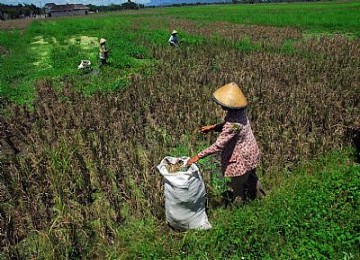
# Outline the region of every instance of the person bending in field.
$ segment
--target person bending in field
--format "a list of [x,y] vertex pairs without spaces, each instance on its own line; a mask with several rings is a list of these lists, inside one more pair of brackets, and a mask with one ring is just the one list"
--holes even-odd
[[175,30],[173,30],[170,37],[168,41],[170,45],[170,46],[175,47],[179,47],[179,42],[177,34],[178,36],[178,32]]
[[207,156],[221,151],[221,161],[223,176],[232,178],[228,184],[233,194],[233,202],[241,206],[247,198],[252,199],[265,196],[264,192],[256,174],[256,168],[259,162],[260,152],[246,113],[247,101],[240,88],[236,83],[232,82],[221,87],[213,93],[213,99],[226,113],[225,119],[223,123],[212,125],[202,127],[200,131],[204,134],[213,131],[220,132],[216,142],[187,161],[188,166]]
[[99,67],[103,67],[102,66],[107,64],[108,54],[108,50],[106,46],[106,39],[102,38],[100,40],[99,54],[100,62]]

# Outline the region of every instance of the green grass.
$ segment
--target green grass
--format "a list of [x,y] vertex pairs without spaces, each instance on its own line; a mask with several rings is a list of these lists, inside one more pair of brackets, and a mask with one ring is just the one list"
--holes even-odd
[[[130,177],[118,187],[114,172],[102,169],[90,160],[86,149],[83,164],[89,171],[75,176],[66,175],[72,166],[71,162],[82,149],[64,140],[59,146],[39,147],[46,150],[44,161],[49,160],[45,170],[54,186],[55,194],[46,194],[48,182],[43,185],[34,184],[31,189],[39,189],[45,192],[32,192],[29,187],[26,192],[14,182],[14,195],[37,194],[29,198],[31,205],[21,198],[19,204],[3,203],[2,210],[15,219],[5,225],[20,225],[26,232],[8,236],[20,239],[5,246],[7,256],[0,252],[0,257],[57,259],[61,258],[160,259],[284,259],[344,259],[359,258],[359,180],[360,166],[351,163],[350,151],[346,150],[331,154],[312,162],[304,163],[293,172],[285,171],[263,177],[264,187],[271,187],[272,192],[264,200],[251,203],[242,208],[217,208],[214,202],[209,210],[209,218],[214,228],[206,232],[190,231],[182,233],[172,232],[159,217],[163,208],[159,207],[155,217],[146,203],[146,195],[142,186]],[[0,56],[0,95],[19,103],[31,103],[36,93],[35,88],[39,81],[45,78],[49,85],[60,89],[65,85],[89,95],[99,91],[115,91],[127,87],[130,74],[137,73],[144,77],[154,72],[154,65],[166,61],[153,59],[151,51],[166,52],[170,23],[166,18],[160,28],[154,29],[149,21],[159,22],[155,15],[194,20],[195,25],[210,26],[215,21],[224,21],[249,25],[290,26],[298,28],[308,35],[339,32],[359,36],[359,1],[342,3],[239,5],[147,9],[139,13],[122,13],[109,15],[35,21],[24,31],[14,31],[0,32],[0,45],[9,50],[11,54]],[[246,36],[239,40],[224,39],[217,35],[203,36],[187,33],[181,33],[183,55],[191,55],[194,46],[205,46],[212,50],[235,50],[249,58],[253,53],[272,52],[277,54],[310,57],[317,54],[299,53],[296,47],[297,39],[287,39],[276,46],[265,46],[251,42]],[[80,74],[77,69],[80,59],[89,58],[96,65],[98,53],[97,39],[105,37],[111,50],[110,65],[97,74]],[[193,155],[195,145],[199,151],[207,142],[196,142],[192,133],[182,136],[177,147],[167,147],[171,155]],[[207,178],[208,193],[218,198],[224,189],[224,183],[213,174]],[[146,134],[163,136],[150,141],[150,145],[158,140],[163,140],[164,144],[171,143],[173,133],[164,126],[160,125]],[[147,170],[149,162],[140,147],[138,153],[130,151],[130,160],[137,154],[139,160],[134,167]],[[205,174],[219,171],[210,157],[201,161],[200,167]],[[110,196],[122,196],[121,188],[132,203],[120,205],[113,202],[122,201]],[[31,181],[38,173],[44,180],[48,177],[32,170],[30,163],[29,170],[23,172]],[[51,211],[51,218],[46,220],[45,201],[54,195],[54,204],[46,205]],[[22,210],[32,207],[26,217],[17,219],[17,207]],[[213,71],[217,71],[222,61],[209,56],[213,61],[210,65]],[[85,194],[91,194],[92,203],[82,205]],[[184,61],[187,70],[198,69],[196,63],[188,64]],[[36,218],[30,214],[38,215],[43,217],[43,222],[36,223]],[[133,207],[139,207],[139,215],[132,215]],[[43,158],[35,161],[40,170]],[[137,218],[143,213],[147,215],[146,219]],[[40,125],[43,118],[34,123]],[[91,40],[84,42],[82,36]],[[29,162],[18,160],[25,165]],[[94,186],[96,190],[86,190]],[[154,20],[145,20],[154,16]]]
[[353,163],[349,156],[348,150],[327,155],[313,162],[306,163],[298,168],[288,177],[283,179],[280,186],[263,200],[254,202],[242,208],[224,209],[216,209],[211,211],[209,217],[214,229],[207,231],[189,231],[179,234],[167,233],[153,240],[149,239],[138,244],[134,239],[130,248],[135,248],[132,256],[141,256],[147,259],[151,258],[164,259],[168,258],[183,259],[243,259],[292,259],[348,259],[360,257],[359,253],[360,237],[359,233],[360,215],[359,203],[360,199],[360,166]]
[[[34,21],[24,32],[0,32],[0,44],[10,51],[10,55],[1,57],[0,91],[1,95],[19,103],[31,103],[34,96],[34,86],[37,79],[50,78],[61,81],[65,78],[75,81],[78,88],[90,94],[97,91],[116,90],[126,85],[126,78],[129,73],[142,70],[150,64],[148,50],[134,42],[135,34],[130,32],[125,32],[130,23],[123,17],[110,17],[105,19],[89,18],[81,18]],[[108,46],[111,50],[110,66],[101,71],[100,76],[93,77],[80,74],[77,67],[82,59],[90,59],[94,68],[98,70],[98,41],[101,37],[109,39]]]
[[266,25],[280,27],[294,27],[311,32],[329,32],[352,33],[359,37],[360,20],[358,15],[360,10],[360,1],[353,1],[351,2],[332,2],[310,3],[295,3],[287,4],[279,3],[275,4],[235,5],[226,5],[191,7],[170,8],[162,12],[163,15],[171,15],[179,18],[183,18],[213,22],[216,21],[228,21],[226,22],[254,25]]
[[[62,19],[40,20],[35,21],[24,31],[0,31],[0,45],[9,50],[10,54],[1,56],[0,61],[1,70],[0,77],[0,95],[18,103],[31,103],[35,94],[35,86],[38,79],[49,78],[60,80],[71,77],[75,81],[78,88],[88,94],[98,91],[114,91],[126,86],[128,74],[146,71],[155,64],[148,49],[167,45],[169,21],[162,18],[193,19],[199,26],[208,27],[211,32],[211,22],[222,21],[247,25],[260,25],[282,27],[286,26],[298,28],[308,35],[341,33],[359,37],[360,20],[358,16],[360,9],[360,1],[348,2],[273,4],[237,5],[227,5],[169,8],[147,9],[139,13],[134,12],[130,13],[125,12],[99,16],[78,17]],[[98,49],[97,42],[100,37],[107,38],[111,51],[110,58],[111,68],[100,76],[81,78],[77,69],[81,59],[90,59],[96,69],[98,61]],[[215,36],[210,40],[215,44],[225,44],[227,48],[234,48],[242,52],[249,52],[272,51],[294,54],[293,41],[286,42],[279,48],[263,47],[250,41],[245,37],[241,41],[232,43],[224,41]],[[208,40],[204,36],[184,34],[180,35],[185,46],[202,44]],[[164,21],[158,30],[151,27],[152,22],[137,20],[143,17],[153,19],[149,21],[158,22],[159,16]],[[92,41],[84,45],[81,36],[88,37]]]
[[[69,227],[64,221],[69,218],[75,220],[74,216],[66,216],[66,208],[71,205],[60,205],[59,212],[63,212],[50,228],[35,232],[16,246],[18,254],[22,256],[33,256],[38,258],[79,257],[87,258],[128,259],[140,258],[145,259],[310,259],[358,259],[360,240],[360,212],[359,208],[360,196],[360,165],[353,162],[350,150],[346,149],[341,151],[330,153],[317,160],[305,163],[291,173],[279,173],[282,179],[278,185],[265,199],[253,202],[241,208],[223,208],[211,209],[208,213],[209,219],[213,226],[212,230],[204,231],[191,230],[184,232],[175,232],[168,228],[165,223],[150,217],[143,219],[132,219],[120,225],[108,219],[100,218],[89,223],[72,222],[73,228]],[[103,238],[104,231],[113,234],[110,241]],[[99,211],[99,206],[106,210],[107,204],[93,206]]]

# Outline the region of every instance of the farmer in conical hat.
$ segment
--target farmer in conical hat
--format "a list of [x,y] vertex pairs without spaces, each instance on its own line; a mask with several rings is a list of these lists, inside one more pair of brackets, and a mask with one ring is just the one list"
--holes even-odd
[[170,46],[175,47],[179,47],[179,41],[177,36],[178,32],[175,30],[173,30],[170,37],[168,41],[170,45]]
[[265,194],[257,177],[255,172],[258,165],[260,152],[248,119],[246,113],[247,101],[239,86],[236,83],[232,82],[217,89],[213,94],[213,100],[227,112],[223,123],[212,125],[202,127],[200,131],[204,134],[213,131],[220,132],[216,142],[209,147],[199,153],[188,160],[187,165],[190,165],[207,156],[221,151],[221,161],[223,176],[232,178],[229,184],[233,194],[233,200],[237,204],[243,204],[247,194],[251,200],[258,196],[262,198]]
[[107,40],[103,38],[101,38],[99,44],[100,42],[99,53],[100,62],[99,67],[100,67],[106,64],[107,64],[108,52],[108,48],[107,50],[106,44]]

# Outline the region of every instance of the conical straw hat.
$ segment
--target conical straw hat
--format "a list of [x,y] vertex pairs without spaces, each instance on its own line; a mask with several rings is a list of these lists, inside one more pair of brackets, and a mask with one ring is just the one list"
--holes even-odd
[[102,38],[100,40],[100,44],[107,42],[106,41],[106,39]]
[[171,34],[176,34],[179,33],[175,30],[173,30]]
[[215,102],[224,107],[231,109],[239,109],[244,108],[247,106],[247,102],[246,98],[242,92],[240,88],[234,81],[223,86],[216,90],[213,94],[213,98]]

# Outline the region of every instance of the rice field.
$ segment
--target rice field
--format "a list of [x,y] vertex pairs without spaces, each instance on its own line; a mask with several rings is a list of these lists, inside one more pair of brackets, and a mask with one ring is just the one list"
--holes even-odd
[[[213,91],[223,84],[234,81],[241,86],[249,101],[248,114],[257,140],[261,149],[261,162],[258,173],[268,192],[277,190],[298,165],[332,151],[349,146],[355,129],[359,129],[360,99],[360,63],[359,20],[360,2],[206,6],[198,7],[164,8],[61,19],[37,20],[30,23],[0,23],[1,163],[0,190],[0,245],[4,250],[0,257],[29,258],[111,258],[111,245],[121,246],[123,238],[118,230],[133,220],[153,219],[161,232],[171,234],[164,223],[162,180],[155,167],[166,156],[191,156],[214,141],[217,135],[203,136],[197,133],[200,126],[220,121],[218,108],[209,99]],[[218,160],[214,157],[198,163],[206,179],[210,212],[215,215],[221,205]],[[105,37],[111,50],[108,66],[100,69],[97,65],[98,50],[97,41]],[[180,48],[174,49],[167,45],[168,36],[174,28],[180,33]],[[94,73],[81,73],[77,68],[81,59],[92,60]],[[121,259],[121,254],[115,250],[113,257]]]

